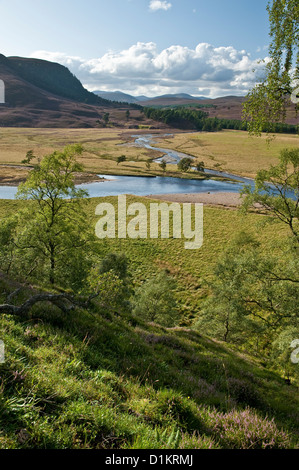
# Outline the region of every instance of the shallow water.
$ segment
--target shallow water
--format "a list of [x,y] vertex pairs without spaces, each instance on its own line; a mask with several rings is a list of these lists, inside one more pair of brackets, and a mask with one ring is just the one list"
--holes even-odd
[[[195,180],[167,177],[149,177],[98,175],[106,178],[106,181],[81,184],[79,187],[88,191],[90,197],[116,196],[122,194],[133,194],[140,196],[159,194],[192,193],[203,192],[238,192],[244,184],[235,182],[216,181],[211,179]],[[14,199],[17,189],[16,187],[8,186],[0,186],[0,199]]]
[[[223,182],[208,179],[202,180],[190,180],[178,178],[166,177],[153,177],[117,176],[112,181],[108,181],[96,183],[82,184],[80,187],[88,190],[90,197],[109,196],[123,194],[134,194],[140,196],[159,194],[191,193],[202,192],[238,192],[243,185],[241,183]],[[109,175],[101,175],[108,179],[112,177]]]

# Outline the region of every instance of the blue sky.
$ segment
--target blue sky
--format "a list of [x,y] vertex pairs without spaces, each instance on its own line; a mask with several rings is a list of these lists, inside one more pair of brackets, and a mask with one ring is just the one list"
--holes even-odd
[[[8,56],[13,55],[42,58],[59,62],[67,66],[89,89],[114,90],[119,89],[128,93],[152,95],[175,92],[183,92],[213,97],[231,94],[244,95],[255,79],[257,73],[261,73],[261,67],[255,60],[267,57],[268,33],[268,15],[266,10],[267,0],[84,0],[0,0],[0,14],[1,24],[0,35],[1,53]],[[253,67],[257,69],[256,74],[252,72]]]

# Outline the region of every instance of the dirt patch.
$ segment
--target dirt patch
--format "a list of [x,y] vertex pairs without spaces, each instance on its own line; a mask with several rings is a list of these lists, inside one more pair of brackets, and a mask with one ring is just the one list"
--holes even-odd
[[13,186],[18,186],[21,182],[25,181],[28,175],[29,171],[30,170],[26,167],[19,166],[15,165],[1,165],[0,168],[0,185]]
[[242,202],[242,199],[239,193],[227,192],[212,192],[210,193],[190,193],[174,194],[152,195],[147,196],[148,198],[153,199],[157,199],[170,202],[189,203],[203,203],[204,205],[215,206],[220,206],[228,208],[236,208],[240,206]]

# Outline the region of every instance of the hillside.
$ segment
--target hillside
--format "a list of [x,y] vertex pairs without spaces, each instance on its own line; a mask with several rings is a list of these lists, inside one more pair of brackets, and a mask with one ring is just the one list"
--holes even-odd
[[[5,104],[0,104],[0,126],[9,127],[98,127],[98,121],[102,120],[105,113],[109,113],[111,121],[115,119],[118,126],[126,126],[125,112],[128,107],[124,105],[124,113],[119,113],[122,109],[109,101],[105,100],[86,90],[75,76],[65,67],[59,64],[42,60],[13,57],[7,58],[0,54],[0,78],[5,82]],[[132,124],[138,124],[134,120],[134,111],[137,118],[141,112],[132,110]]]
[[64,66],[60,64],[38,59],[14,57],[7,58],[7,63],[11,69],[20,77],[39,88],[59,96],[88,104],[101,105],[108,105],[107,101],[98,97],[84,88],[79,80]]
[[[201,107],[208,113],[210,117],[216,117],[226,119],[232,119],[241,120],[242,116],[242,107],[245,99],[244,97],[228,96],[214,99],[210,99],[203,97],[195,97],[185,93],[177,94],[169,94],[153,97],[136,97],[123,93],[119,91],[115,92],[111,92],[95,91],[94,93],[103,98],[113,101],[133,103],[146,107],[172,107],[180,106]],[[295,119],[290,122],[296,124]]]

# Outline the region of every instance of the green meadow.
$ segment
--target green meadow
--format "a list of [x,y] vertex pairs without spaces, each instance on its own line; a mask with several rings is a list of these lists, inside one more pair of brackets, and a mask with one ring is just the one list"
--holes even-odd
[[[110,252],[125,253],[130,263],[130,269],[137,285],[141,283],[161,270],[166,269],[176,279],[178,286],[177,294],[182,314],[182,320],[184,324],[190,324],[189,320],[195,318],[200,311],[200,301],[207,296],[209,290],[208,283],[212,278],[214,269],[218,258],[238,232],[245,231],[255,235],[266,249],[274,241],[285,234],[286,230],[283,224],[275,225],[275,232],[272,225],[265,225],[261,231],[261,225],[264,221],[264,215],[249,213],[244,215],[238,210],[224,209],[204,206],[203,239],[203,244],[201,248],[193,250],[185,249],[184,243],[186,239],[176,239],[171,237],[167,239],[161,239],[159,227],[159,239],[148,238],[142,239],[118,239],[117,234],[115,239],[98,240],[103,256]],[[89,216],[93,217],[91,224],[93,231],[99,218],[95,214],[95,210],[98,204],[105,202],[111,203],[115,208],[115,212],[117,217],[118,197],[90,198],[86,209]],[[5,217],[17,210],[25,203],[20,201],[0,201],[0,216]],[[150,214],[150,202],[162,202],[142,197],[137,197],[127,195],[127,206],[135,202],[142,202]],[[170,220],[170,230],[172,225]]]

